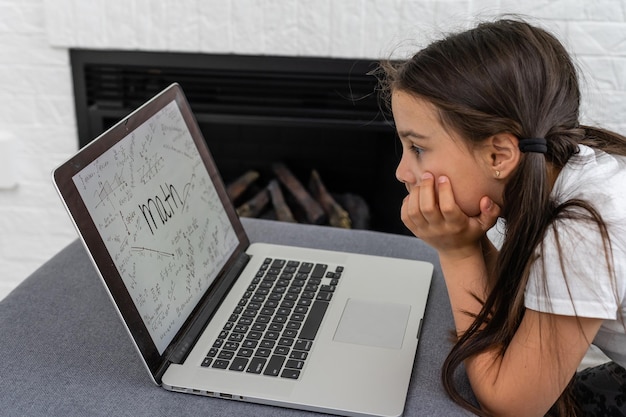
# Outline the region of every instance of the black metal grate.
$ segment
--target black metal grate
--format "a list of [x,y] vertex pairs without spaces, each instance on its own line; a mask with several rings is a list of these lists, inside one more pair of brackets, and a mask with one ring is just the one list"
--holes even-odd
[[[367,73],[376,67],[376,62],[372,61],[314,58],[302,58],[154,53],[120,51],[111,59],[113,52],[73,50],[72,56],[76,84],[83,83],[84,107],[94,110],[132,110],[173,82],[181,84],[193,109],[196,114],[269,116],[274,117],[315,119],[349,123],[375,123],[384,122],[376,94],[376,78]],[[79,75],[82,81],[76,79]]]

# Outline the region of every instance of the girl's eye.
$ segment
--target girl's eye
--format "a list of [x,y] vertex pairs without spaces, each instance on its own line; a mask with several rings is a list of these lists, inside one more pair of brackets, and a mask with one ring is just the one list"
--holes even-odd
[[422,154],[423,150],[423,149],[413,144],[411,146],[410,144],[410,149],[414,154],[418,155],[418,156]]

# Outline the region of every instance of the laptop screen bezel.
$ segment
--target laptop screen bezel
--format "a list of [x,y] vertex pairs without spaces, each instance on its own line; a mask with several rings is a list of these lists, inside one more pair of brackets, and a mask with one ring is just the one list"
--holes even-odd
[[[249,241],[237,214],[226,192],[224,184],[194,115],[180,85],[174,83],[119,122],[79,151],[71,158],[54,170],[53,180],[85,247],[106,287],[113,302],[155,383],[160,384],[160,379],[169,363],[169,357],[180,338],[191,324],[194,316],[201,309],[217,309],[220,300],[215,300],[210,297],[212,290],[219,286],[229,286],[233,283],[224,283],[225,279],[232,279],[232,274],[225,274],[248,247]],[[227,214],[237,236],[239,243],[227,261],[225,266],[205,293],[165,351],[160,354],[149,333],[106,247],[72,178],[83,169],[170,103],[176,102],[207,171],[225,208]],[[206,307],[207,302],[213,304]]]

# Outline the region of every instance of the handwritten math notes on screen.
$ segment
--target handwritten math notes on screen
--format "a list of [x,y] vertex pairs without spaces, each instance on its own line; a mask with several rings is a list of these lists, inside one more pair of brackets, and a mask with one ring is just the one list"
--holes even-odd
[[237,238],[176,102],[173,101],[73,177],[74,182],[157,348],[162,353],[218,273],[238,243]]

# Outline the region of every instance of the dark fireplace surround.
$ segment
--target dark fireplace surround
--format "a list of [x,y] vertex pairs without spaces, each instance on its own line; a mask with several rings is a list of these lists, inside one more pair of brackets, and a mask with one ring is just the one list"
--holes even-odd
[[393,175],[400,153],[389,116],[383,114],[376,92],[376,78],[367,73],[377,66],[377,61],[324,58],[224,55],[128,51],[81,50],[70,50],[80,148],[171,83],[178,82],[185,92],[225,183],[229,183],[248,170],[255,169],[263,176],[268,175],[274,162],[284,162],[305,185],[312,169],[316,168],[330,193],[358,193],[367,203],[371,213],[370,229],[405,234],[406,230],[399,220],[399,207],[406,192]]

